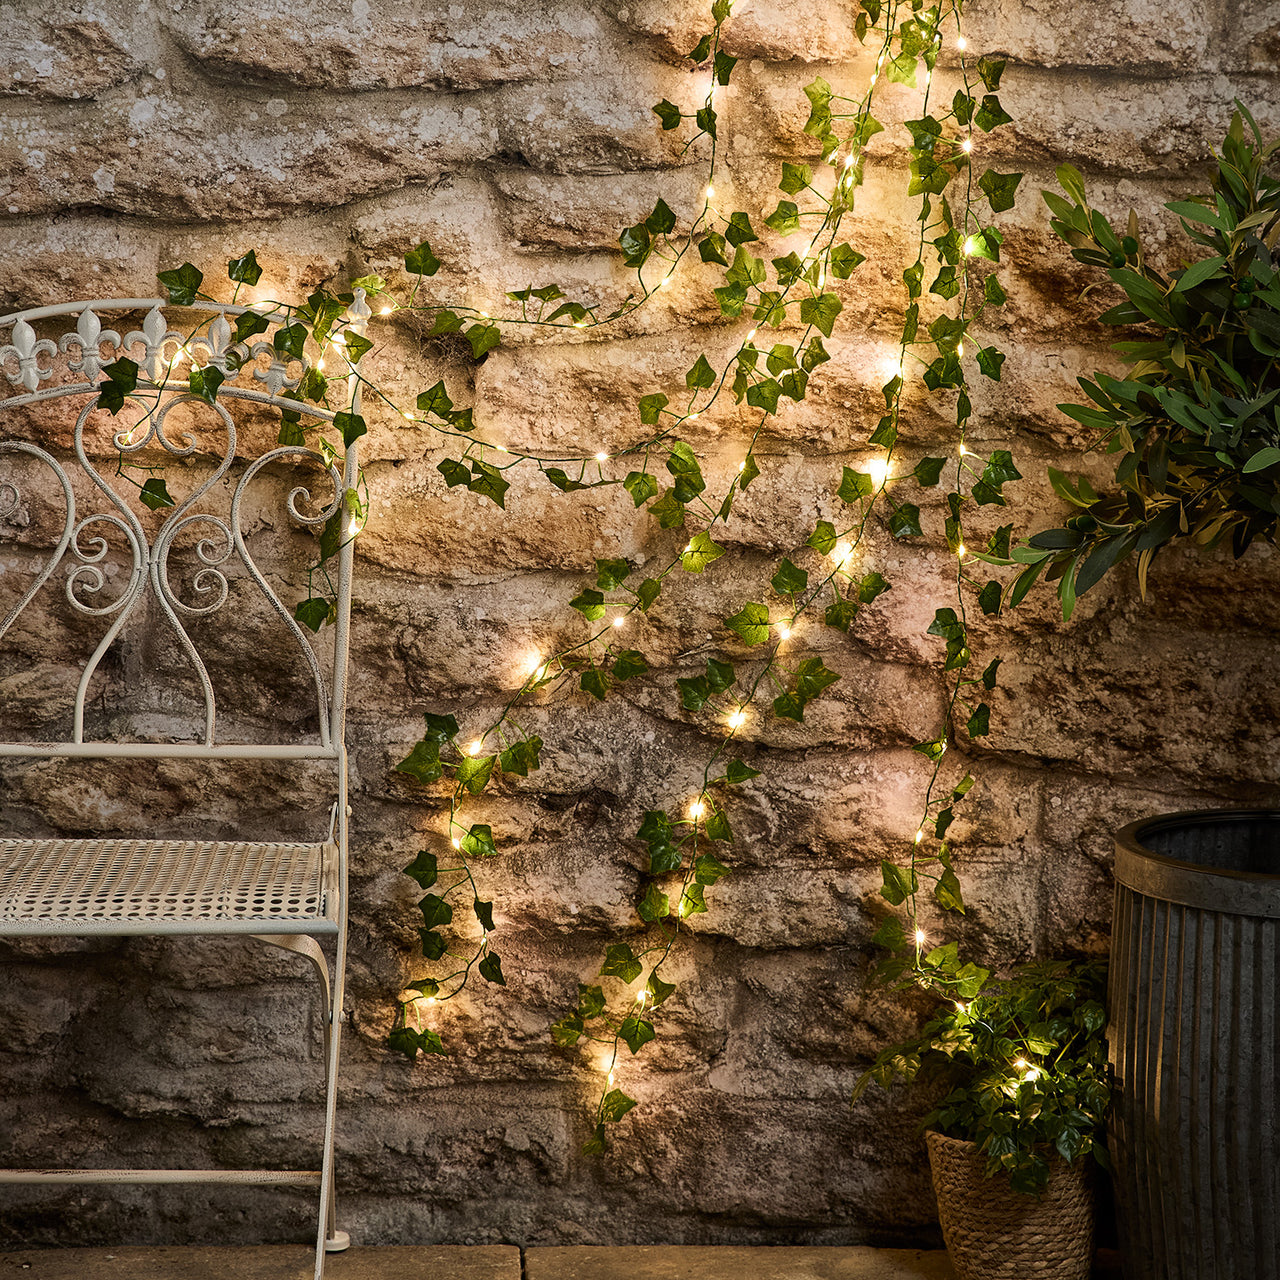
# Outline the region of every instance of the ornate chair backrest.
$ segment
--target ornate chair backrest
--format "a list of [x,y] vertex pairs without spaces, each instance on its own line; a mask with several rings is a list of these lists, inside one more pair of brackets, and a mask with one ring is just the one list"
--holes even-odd
[[[121,299],[34,308],[0,319],[0,509],[0,755],[105,755],[336,758],[343,742],[353,537],[361,521],[357,448],[351,421],[293,394],[319,363],[303,353],[301,328],[286,310],[199,303],[179,308],[153,299]],[[219,738],[219,683],[240,687],[238,732]],[[262,654],[291,654],[283,682],[244,678]],[[370,312],[358,290],[340,327],[361,334]],[[287,684],[285,727],[264,722],[263,709],[281,703],[279,683]],[[119,379],[116,414],[99,402],[103,386]],[[359,413],[358,379],[351,375],[343,409]],[[307,596],[283,583],[301,569]],[[53,687],[57,675],[65,681],[65,704]]]

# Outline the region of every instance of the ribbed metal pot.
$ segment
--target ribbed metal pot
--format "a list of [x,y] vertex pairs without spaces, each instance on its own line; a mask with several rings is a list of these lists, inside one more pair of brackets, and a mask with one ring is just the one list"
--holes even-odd
[[1280,950],[1280,812],[1249,810],[1173,814],[1132,824],[1118,833],[1108,1036],[1118,1092],[1110,1123],[1121,1247],[1127,1280],[1280,1280],[1280,1146],[1277,1127],[1280,1020],[1277,1009]]

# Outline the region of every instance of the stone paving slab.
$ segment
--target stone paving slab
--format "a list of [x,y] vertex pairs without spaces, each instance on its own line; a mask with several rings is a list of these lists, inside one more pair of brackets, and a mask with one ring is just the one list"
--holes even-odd
[[697,1246],[573,1246],[530,1248],[525,1251],[525,1280],[760,1280],[956,1280],[945,1251],[856,1247],[783,1246],[779,1247]]
[[[314,1270],[313,1249],[300,1245],[241,1247],[133,1247],[0,1252],[0,1280],[312,1280]],[[521,1280],[520,1249],[512,1246],[354,1246],[347,1252],[329,1255],[325,1268],[325,1280],[490,1280]]]

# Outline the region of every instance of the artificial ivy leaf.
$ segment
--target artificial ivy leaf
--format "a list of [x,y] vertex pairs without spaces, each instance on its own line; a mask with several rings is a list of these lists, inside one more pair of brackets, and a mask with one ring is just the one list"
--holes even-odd
[[584,1155],[603,1155],[608,1149],[608,1144],[605,1135],[605,1125],[601,1123],[596,1125],[590,1138],[583,1145],[580,1152]]
[[223,372],[215,366],[210,365],[203,368],[193,367],[189,374],[189,392],[211,406],[215,403],[217,391],[225,380]]
[[278,328],[272,338],[273,348],[282,359],[302,359],[304,346],[308,333],[306,326],[300,323],[296,323]]
[[477,967],[480,975],[490,982],[500,985],[506,985],[505,978],[502,973],[500,955],[490,949]]
[[569,477],[562,468],[554,467],[547,467],[544,472],[547,479],[558,489],[563,492],[573,492],[590,487],[587,483]]
[[655,1038],[655,1031],[652,1022],[633,1015],[623,1020],[618,1032],[619,1036],[628,1046],[633,1055],[637,1053],[641,1047]]
[[430,998],[438,996],[440,988],[439,982],[433,978],[427,977],[408,984],[408,989],[416,991],[421,996]]
[[775,209],[765,220],[767,225],[780,235],[788,235],[792,234],[800,229],[799,210],[797,205],[793,201],[780,201]]
[[433,252],[428,241],[424,241],[406,254],[404,260],[405,269],[411,274],[427,276],[433,276],[438,271],[441,264]]
[[557,1045],[564,1048],[573,1048],[585,1031],[585,1027],[582,1017],[575,1013],[566,1016],[552,1025],[551,1030],[553,1042]]
[[1001,174],[989,168],[979,179],[979,187],[986,195],[993,212],[1001,212],[1014,207],[1017,188],[1023,177],[1022,173]]
[[976,354],[977,362],[982,373],[987,377],[997,381],[1001,380],[1001,369],[1006,357],[1004,353],[993,346],[980,348]]
[[670,908],[668,896],[659,890],[656,884],[651,883],[637,909],[641,918],[647,922],[652,922],[664,918],[670,914]]
[[835,293],[824,293],[817,297],[810,297],[802,300],[800,310],[802,323],[816,326],[825,336],[830,337],[836,319],[843,309],[843,303]]
[[605,598],[602,592],[594,588],[586,588],[570,602],[570,607],[580,612],[589,621],[596,621],[604,617],[605,611]]
[[752,646],[764,643],[769,639],[769,613],[767,607],[757,602],[748,602],[738,613],[724,619],[725,626],[738,635],[745,644]]
[[608,675],[602,668],[592,667],[581,674],[580,688],[584,691],[589,693],[597,699],[602,701],[606,699],[608,690]]
[[433,930],[440,926],[450,924],[454,915],[451,905],[441,896],[428,893],[418,903],[423,918],[425,930]]
[[935,899],[943,909],[964,913],[964,906],[960,883],[953,869],[946,867],[933,889]]
[[998,669],[1004,659],[996,657],[983,672],[981,678],[984,687],[988,690],[993,690],[996,686]]
[[686,374],[686,386],[691,389],[702,389],[714,387],[716,380],[715,371],[707,360],[704,354],[700,354],[696,363]]
[[989,132],[1001,125],[1010,123],[1012,119],[1002,108],[998,98],[995,94],[988,94],[983,97],[981,104],[974,116],[974,122],[985,132]]
[[341,410],[334,416],[334,426],[340,433],[345,447],[350,448],[353,443],[367,432],[367,426],[362,416]]
[[461,838],[459,847],[462,853],[471,857],[495,857],[498,853],[490,824],[474,824]]
[[[144,482],[140,490],[140,501],[151,510],[159,510],[176,505],[168,492],[165,480],[161,478],[151,478]],[[328,614],[328,607],[326,601],[326,619]]]
[[652,108],[653,112],[659,116],[664,131],[668,131],[678,127],[682,118],[682,113],[674,104],[664,99]]
[[626,559],[619,558],[613,559],[596,559],[595,563],[597,571],[597,586],[602,590],[611,590],[621,586],[633,568]]
[[578,984],[578,1000],[577,1015],[584,1020],[590,1019],[598,1016],[604,1012],[606,1004],[603,988],[599,985]]
[[704,853],[695,858],[694,865],[695,879],[698,884],[705,886],[713,885],[729,873],[729,869],[711,854]]
[[717,232],[710,231],[700,241],[698,246],[700,259],[705,263],[712,263],[723,266],[729,266],[728,259],[725,253],[725,238]]
[[623,487],[631,496],[635,507],[639,507],[659,493],[659,487],[654,477],[646,472],[633,472],[628,473],[623,482]]
[[488,498],[501,508],[505,509],[505,493],[511,488],[498,469],[478,459],[473,459],[471,464],[473,474],[467,486],[469,490]]
[[439,381],[427,391],[419,394],[416,399],[416,406],[419,411],[425,412],[446,420],[453,409],[453,402],[448,394],[443,381]]
[[477,897],[473,903],[473,909],[477,918],[486,932],[494,931],[493,913],[493,903],[480,901]]
[[857,267],[866,260],[865,256],[852,249],[846,242],[833,247],[829,256],[830,269],[833,275],[840,279],[847,279]]
[[762,380],[747,389],[746,398],[748,405],[754,408],[762,409],[771,414],[776,412],[781,389],[780,384],[772,378]]
[[[414,746],[408,757],[395,766],[397,772],[401,772],[413,777],[421,783],[426,784],[438,780],[442,775],[443,770],[439,755],[439,747],[437,743],[426,741],[419,741]],[[327,602],[321,601],[307,601],[297,607],[300,611],[306,603],[324,605],[326,616],[328,611]],[[311,628],[316,631],[325,619],[320,618],[318,624]],[[310,627],[312,623],[303,618],[298,619]]]
[[262,274],[262,270],[256,259],[255,252],[251,249],[246,255],[228,261],[228,276],[231,281],[251,285],[256,285]]
[[653,236],[669,234],[675,228],[676,222],[675,215],[663,199],[659,198],[653,210],[645,219],[645,226]]
[[824,624],[847,633],[855,620],[858,606],[854,601],[843,598],[838,598],[824,609]]
[[711,563],[726,553],[723,547],[715,543],[707,533],[703,531],[695,534],[681,555],[682,566],[689,573],[700,573]]
[[637,591],[637,596],[640,609],[646,613],[661,592],[661,582],[657,579],[650,578],[643,581]]
[[417,881],[421,888],[425,890],[431,888],[435,883],[438,877],[437,859],[436,855],[424,849],[418,851],[414,859],[404,869],[404,873]]
[[948,805],[938,812],[935,821],[934,834],[939,841],[944,840],[947,832],[954,818],[954,810]]
[[745,490],[753,480],[761,474],[753,453],[748,453],[738,473],[737,482],[740,489]]
[[722,51],[717,51],[714,58],[713,71],[715,81],[721,86],[725,86],[729,84],[732,70],[738,59],[727,54]]
[[496,756],[487,756],[465,757],[457,766],[457,780],[471,795],[479,794],[487,784],[492,774]]
[[407,1026],[392,1028],[388,1036],[388,1046],[394,1051],[402,1053],[412,1061],[416,1060],[419,1047],[419,1036],[415,1030]]
[[424,717],[426,725],[424,740],[438,743],[442,743],[454,740],[460,730],[455,717],[451,714],[440,715],[435,713],[425,712]]
[[735,669],[731,663],[712,658],[707,660],[706,677],[708,686],[713,693],[720,693],[724,692],[735,684],[737,677]]
[[294,611],[294,619],[313,632],[318,632],[329,618],[332,606],[328,600],[322,598],[310,597],[297,604]]
[[871,571],[864,575],[859,582],[858,593],[860,602],[866,604],[873,602],[879,595],[890,589],[890,583],[877,571]]
[[615,976],[625,983],[629,983],[641,975],[643,966],[635,956],[630,946],[623,942],[606,946],[605,961],[600,971],[600,976]]
[[543,744],[542,739],[535,734],[514,743],[499,754],[498,766],[502,771],[523,777],[527,777],[530,770],[537,770],[540,766],[540,754]]
[[1002,73],[1006,65],[1007,60],[1002,58],[998,59],[983,56],[978,59],[978,71],[986,88],[993,93],[998,90]]
[[787,595],[793,595],[806,589],[808,582],[808,572],[794,565],[789,558],[784,558],[779,568],[771,580],[771,585],[776,593]]
[[670,529],[682,527],[685,521],[685,510],[674,489],[668,491],[648,508],[650,514],[657,518],[660,527],[664,529]]
[[918,890],[918,879],[914,871],[908,868],[902,868],[884,859],[881,864],[883,883],[880,891],[883,897],[892,905],[899,905]]
[[913,474],[919,484],[923,487],[931,487],[938,484],[945,461],[941,458],[925,457],[919,461],[914,469]]
[[712,694],[704,676],[678,678],[676,682],[681,692],[683,708],[694,712],[701,710]]
[[838,674],[826,668],[820,658],[809,658],[801,662],[797,669],[797,691],[806,701],[815,698],[824,690],[840,678]]
[[891,951],[899,950],[905,946],[906,940],[901,923],[896,916],[891,915],[886,917],[880,926],[872,936],[872,943]]
[[733,836],[731,828],[723,809],[717,807],[712,810],[705,823],[704,829],[707,839],[733,843]]
[[463,321],[456,313],[443,308],[436,316],[432,327],[426,336],[430,337],[461,331]]
[[707,912],[704,895],[704,887],[696,881],[685,886],[679,903],[678,912],[681,917]]
[[346,359],[352,364],[356,364],[364,354],[371,350],[374,344],[371,340],[357,333],[350,333],[346,340],[345,349]]
[[695,121],[699,129],[708,134],[714,141],[717,136],[716,126],[717,114],[711,106],[705,106],[695,111]]
[[615,1089],[607,1093],[601,1103],[601,1109],[600,1113],[603,1121],[608,1122],[617,1122],[636,1105],[636,1101],[619,1090]]
[[904,538],[910,536],[921,536],[922,532],[919,521],[919,509],[914,504],[904,503],[897,507],[891,514],[889,518],[889,528],[895,538]]
[[878,489],[870,473],[856,472],[846,466],[843,470],[841,483],[836,494],[845,502],[850,504],[862,498],[873,496]]
[[989,730],[990,707],[984,703],[978,706],[969,718],[966,726],[968,734],[971,739],[987,735]]
[[806,541],[807,545],[825,556],[835,549],[838,539],[834,525],[827,521],[819,520],[813,532]]
[[179,269],[160,272],[157,277],[159,281],[167,290],[169,302],[176,306],[190,306],[195,302],[204,274],[189,262],[185,262]]
[[659,977],[656,968],[651,972],[646,984],[645,991],[649,998],[647,1002],[650,1008],[655,1008],[663,1004],[676,991],[676,984],[668,983]]
[[236,318],[233,341],[237,343],[245,342],[252,337],[266,332],[269,327],[269,322],[266,316],[247,310]]
[[470,342],[474,359],[478,360],[500,343],[500,332],[497,326],[486,322],[476,324],[465,330],[464,334]]
[[995,616],[1000,612],[1001,586],[997,580],[989,580],[978,593],[978,603],[985,616]]
[[419,929],[421,947],[424,958],[431,960],[438,960],[447,952],[447,943],[443,935],[428,929]]
[[731,245],[736,248],[746,243],[756,241],[760,239],[752,228],[747,213],[738,211],[731,214],[725,233],[725,237]]
[[1003,304],[1007,299],[1007,295],[995,275],[991,274],[985,277],[983,284],[985,300],[988,304],[998,306]]
[[798,164],[784,161],[782,165],[782,178],[779,184],[779,188],[788,195],[794,195],[811,185],[813,177],[812,168],[807,164]]

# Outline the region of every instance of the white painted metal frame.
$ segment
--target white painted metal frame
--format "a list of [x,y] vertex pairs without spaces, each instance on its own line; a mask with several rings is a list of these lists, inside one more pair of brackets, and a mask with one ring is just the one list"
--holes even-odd
[[[0,317],[0,368],[18,392],[0,400],[0,424],[9,410],[72,396],[85,400],[74,429],[75,463],[109,507],[79,517],[72,477],[53,452],[0,430],[0,540],[5,520],[23,515],[23,488],[11,475],[14,461],[27,458],[51,472],[66,505],[62,537],[23,594],[0,620],[0,638],[63,566],[63,595],[76,614],[104,619],[106,632],[84,667],[75,693],[69,741],[0,741],[0,757],[30,758],[327,761],[334,767],[333,807],[327,836],[307,843],[128,840],[0,840],[0,935],[242,935],[295,952],[310,962],[321,987],[326,1083],[320,1170],[59,1169],[0,1170],[0,1184],[167,1183],[311,1185],[321,1196],[314,1277],[323,1277],[325,1253],[346,1248],[350,1239],[336,1228],[334,1138],[346,953],[349,808],[347,756],[344,741],[353,547],[350,535],[339,548],[331,686],[313,645],[255,563],[243,536],[243,499],[265,467],[308,459],[326,471],[334,494],[318,513],[306,514],[298,504],[312,499],[305,486],[292,489],[287,498],[288,516],[316,529],[344,510],[345,494],[359,485],[355,443],[332,461],[304,445],[273,448],[243,468],[225,515],[206,509],[236,460],[236,424],[226,405],[238,400],[285,408],[328,423],[334,412],[292,398],[308,361],[283,361],[265,335],[234,344],[231,324],[250,308],[202,302],[179,311],[193,319],[186,334],[172,327],[158,299],[118,299],[41,307]],[[229,599],[225,565],[235,557],[294,641],[316,690],[317,742],[219,743],[214,685],[182,620],[215,614]],[[171,376],[184,350],[226,376],[211,411],[226,434],[226,447],[213,472],[165,517],[152,541],[138,515],[93,464],[84,441],[103,366],[124,355],[139,365],[138,399],[153,402],[141,424],[114,427],[113,445],[126,457],[150,446],[180,460],[198,453],[191,434],[174,443],[165,433],[167,415],[176,405],[200,405],[185,380]],[[148,592],[172,630],[204,693],[203,724],[199,742],[94,741],[85,737],[85,696],[105,654]],[[169,580],[169,558],[177,534],[193,528],[198,534],[189,600]],[[108,535],[126,544],[133,561],[118,599],[106,600]],[[101,313],[146,313],[140,329],[124,334],[103,326]],[[358,289],[346,316],[351,332],[363,333],[371,311]],[[55,339],[39,337],[35,324],[74,315],[76,329]],[[348,406],[360,412],[359,381],[348,378]],[[273,326],[290,323],[287,312],[255,310]],[[325,936],[336,940],[333,976],[320,942]]]

